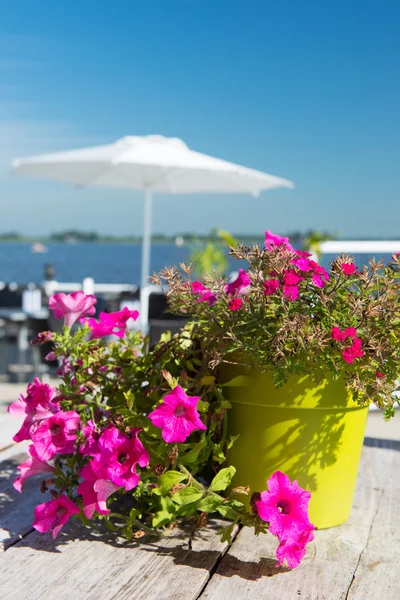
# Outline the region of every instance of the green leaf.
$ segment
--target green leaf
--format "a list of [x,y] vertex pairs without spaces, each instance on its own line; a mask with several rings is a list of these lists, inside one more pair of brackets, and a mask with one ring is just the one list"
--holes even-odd
[[172,500],[176,503],[180,505],[187,504],[195,502],[199,500],[203,497],[203,492],[194,486],[190,484],[189,486],[180,490],[172,496]]
[[199,412],[207,412],[209,407],[209,402],[201,400],[199,400],[196,407]]
[[230,501],[229,504],[225,503],[219,506],[217,510],[222,516],[231,520],[237,519],[237,512],[242,510],[244,506],[242,502],[236,501]]
[[170,341],[171,337],[171,332],[169,331],[165,331],[167,332],[162,333],[160,339],[160,343],[165,343]]
[[235,467],[231,466],[219,471],[212,481],[209,489],[212,491],[222,491],[226,489],[230,484],[236,472]]
[[222,516],[228,519],[233,520],[237,517],[237,513],[229,506],[227,505],[223,505],[219,507],[218,506],[217,510],[221,515]]
[[126,404],[129,410],[132,410],[133,406],[134,398],[134,396],[131,390],[129,390],[123,394],[125,398]]
[[154,515],[152,521],[152,527],[160,527],[172,521],[175,515],[176,510],[173,503],[169,497],[162,497],[160,500],[161,510],[157,511]]
[[226,527],[219,531],[219,535],[221,535],[221,541],[222,543],[226,542],[230,543],[232,539],[232,535],[234,526],[233,522],[232,524]]
[[202,451],[204,447],[204,443],[205,442],[201,441],[196,444],[195,444],[191,450],[182,455],[181,456],[181,460],[182,464],[191,464],[196,462],[198,458],[201,451]]
[[215,377],[213,376],[205,376],[201,379],[200,384],[206,386],[213,384],[215,380]]
[[175,470],[169,470],[160,476],[158,480],[158,487],[154,489],[153,493],[160,496],[164,496],[166,494],[176,485],[187,479],[187,475]]
[[192,503],[181,505],[177,508],[177,516],[182,517],[189,517],[197,515],[197,502],[192,502]]
[[240,375],[235,377],[228,382],[220,385],[226,387],[247,387],[249,384],[250,378],[244,375]]
[[206,496],[201,500],[197,506],[197,509],[203,512],[211,513],[216,511],[218,508],[223,502],[223,498],[218,497],[214,496]]

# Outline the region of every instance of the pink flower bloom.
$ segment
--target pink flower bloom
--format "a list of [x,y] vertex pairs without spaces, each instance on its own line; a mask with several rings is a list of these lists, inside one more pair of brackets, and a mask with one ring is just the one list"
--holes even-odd
[[37,506],[34,511],[34,518],[33,527],[38,531],[42,533],[49,531],[52,531],[53,538],[57,538],[56,537],[63,526],[73,514],[79,514],[80,510],[76,504],[63,494],[56,499],[44,503]]
[[243,300],[239,298],[236,297],[231,299],[228,304],[228,309],[232,311],[236,311],[239,310],[243,302]]
[[101,479],[108,479],[114,484],[119,487],[124,487],[128,491],[138,485],[139,481],[139,475],[136,471],[136,465],[143,467],[148,465],[150,458],[149,454],[137,436],[141,429],[137,428],[132,428],[130,434],[124,435],[117,427],[112,426],[104,430],[98,441],[99,451],[92,462],[94,470],[102,475]]
[[356,267],[354,263],[346,264],[348,263],[343,263],[341,266],[342,270],[344,273],[344,274],[348,276],[354,274],[356,271]]
[[27,450],[30,456],[22,463],[18,467],[20,472],[20,476],[16,478],[13,485],[16,490],[20,492],[22,491],[22,487],[26,479],[35,475],[39,473],[50,472],[54,472],[54,467],[50,466],[47,462],[41,461],[38,457],[34,446],[30,445]]
[[326,283],[330,281],[330,278],[328,273],[324,268],[313,261],[309,261],[313,264],[314,272],[312,277],[312,281],[316,287],[321,288],[323,288],[326,284]]
[[299,295],[299,290],[298,286],[294,285],[283,285],[283,293],[286,299],[290,301],[293,301],[297,299]]
[[74,451],[74,446],[76,438],[76,432],[80,423],[80,416],[74,411],[59,411],[59,412],[42,421],[32,434],[31,438],[34,444],[37,455],[40,460],[49,460],[57,454],[72,454]]
[[57,356],[55,352],[54,351],[50,351],[45,357],[45,360],[48,361],[52,361],[57,360]]
[[84,436],[86,440],[79,448],[80,453],[85,456],[87,455],[92,456],[99,452],[98,442],[100,434],[97,430],[97,426],[92,420],[88,420],[85,426],[83,426],[81,431]]
[[228,294],[236,294],[234,293],[240,294],[244,292],[251,284],[251,279],[247,272],[242,269],[239,269],[238,275],[236,279],[232,282],[226,285],[225,289]]
[[305,530],[309,530],[314,528],[309,520],[308,513],[308,506],[311,495],[311,493],[299,487],[297,481],[291,482],[288,476],[277,470],[270,478],[267,483],[269,489],[261,493],[261,500],[256,502],[257,510],[260,518],[270,524],[269,529],[275,535],[277,535],[280,541],[295,539]]
[[357,330],[353,327],[349,327],[344,330],[345,339],[349,337],[354,339],[357,335]]
[[312,529],[305,529],[299,536],[294,539],[281,541],[277,549],[276,554],[278,561],[277,566],[280,566],[285,563],[291,569],[292,569],[298,566],[306,553],[306,544],[314,539],[314,537]]
[[304,277],[302,277],[298,275],[293,271],[285,271],[284,274],[284,284],[289,286],[293,286],[298,284],[299,283],[304,280]]
[[198,281],[194,281],[192,284],[192,289],[194,293],[199,295],[198,302],[207,302],[211,307],[216,301],[216,297],[214,293],[205,286],[204,286],[202,282]]
[[289,238],[280,236],[271,232],[268,229],[265,233],[265,241],[264,245],[267,250],[272,250],[277,247],[285,247],[288,251],[294,252],[293,248],[289,242]]
[[57,375],[61,377],[64,377],[70,375],[73,371],[73,367],[71,361],[70,361],[64,357],[60,366],[57,371]]
[[49,298],[49,309],[53,311],[55,318],[59,320],[63,317],[65,325],[70,328],[77,320],[85,316],[93,316],[95,313],[95,305],[97,301],[93,295],[86,295],[81,290],[67,295],[63,293],[58,293]]
[[192,431],[199,429],[204,430],[208,429],[201,420],[196,408],[200,397],[188,397],[184,391],[180,386],[176,386],[171,392],[165,396],[162,403],[152,412],[148,415],[154,426],[162,429],[162,437],[167,443],[178,442],[184,442]]
[[81,318],[80,323],[87,323],[91,330],[90,339],[98,339],[105,336],[114,335],[123,338],[127,330],[127,321],[130,319],[136,320],[139,315],[138,311],[131,311],[125,306],[123,310],[111,313],[100,313],[99,317],[99,321],[97,321],[93,318],[87,319]]
[[343,332],[337,327],[333,327],[331,331],[332,337],[335,340],[340,342],[344,341],[350,337],[350,338],[354,339],[357,335],[357,330],[353,327],[346,328]]
[[275,279],[269,279],[271,280],[264,281],[264,294],[268,296],[272,295],[276,292],[280,285],[279,280]]
[[83,503],[83,509],[84,515],[91,520],[95,511],[99,514],[109,514],[109,509],[107,509],[106,502],[110,495],[120,487],[107,480],[101,478],[101,474],[93,468],[93,461],[91,461],[81,470],[80,474],[83,480],[78,486],[77,490],[78,494],[82,495]]
[[38,378],[35,378],[33,383],[28,384],[26,398],[21,393],[20,398],[8,407],[8,412],[16,417],[25,418],[21,428],[13,438],[15,442],[31,439],[31,432],[34,424],[41,420],[50,416],[58,410],[58,404],[54,399],[56,390],[47,384],[42,384]]
[[191,285],[192,285],[192,289],[194,293],[199,293],[203,292],[208,291],[208,287],[207,289],[202,282],[198,281],[194,281]]
[[352,364],[356,358],[360,358],[365,354],[362,350],[362,342],[360,338],[356,337],[353,340],[352,346],[343,350],[342,353],[342,357],[345,362]]
[[208,302],[208,303],[211,307],[216,301],[216,296],[209,290],[200,295],[198,302]]
[[331,334],[333,339],[339,342],[341,342],[345,340],[346,338],[346,336],[344,332],[340,330],[341,329],[335,326],[331,330]]
[[384,373],[380,372],[377,370],[375,374],[377,378],[382,378],[386,375]]

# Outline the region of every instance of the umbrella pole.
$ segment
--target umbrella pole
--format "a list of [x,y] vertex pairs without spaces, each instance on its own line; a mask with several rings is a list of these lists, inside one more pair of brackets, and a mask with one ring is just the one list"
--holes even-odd
[[144,223],[142,247],[141,283],[141,289],[140,293],[141,301],[141,323],[142,333],[147,334],[148,324],[149,291],[147,288],[149,285],[148,279],[150,271],[151,231],[152,209],[152,193],[150,189],[146,189],[145,192],[144,217]]

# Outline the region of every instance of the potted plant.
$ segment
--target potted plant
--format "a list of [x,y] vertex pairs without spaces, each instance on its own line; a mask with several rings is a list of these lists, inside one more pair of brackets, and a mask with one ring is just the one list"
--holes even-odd
[[[14,485],[20,492],[27,477],[43,472],[42,491],[52,495],[35,509],[34,528],[53,532],[54,537],[71,515],[79,514],[87,525],[102,519],[109,528],[135,538],[172,527],[179,520],[190,524],[189,545],[198,528],[205,526],[210,513],[228,520],[220,531],[223,540],[229,540],[236,525],[252,526],[256,534],[269,531],[278,537],[277,564],[298,565],[313,537],[314,523],[308,512],[308,502],[320,493],[319,477],[300,461],[294,439],[304,426],[291,425],[286,433],[268,425],[275,410],[290,410],[290,393],[294,399],[294,410],[303,411],[304,396],[316,412],[335,414],[325,424],[320,440],[307,430],[320,420],[306,426],[306,439],[321,470],[330,468],[349,428],[362,430],[368,404],[373,401],[392,416],[399,351],[399,262],[396,256],[390,265],[373,265],[360,273],[346,256],[336,260],[329,275],[304,254],[293,251],[286,242],[268,235],[265,248],[238,246],[231,255],[249,263],[233,282],[211,277],[202,282],[191,281],[191,267],[166,269],[156,281],[167,283],[170,309],[191,319],[179,335],[166,334],[151,350],[141,334],[129,332],[128,323],[139,315],[127,309],[93,319],[95,298],[79,292],[53,295],[49,305],[56,318],[64,320],[63,333],[42,332],[33,343],[53,342],[54,349],[49,358],[60,360],[60,382],[56,389],[36,379],[9,411],[25,419],[14,441],[30,440],[27,460],[19,466],[20,474]],[[282,438],[280,460],[263,461],[271,439],[262,432],[270,430]],[[249,431],[251,440],[259,439],[260,447],[249,445]],[[270,400],[277,385],[278,400]],[[84,327],[70,329],[79,320]],[[348,462],[357,462],[358,456],[349,456]],[[348,412],[357,416],[348,422]]]
[[236,279],[229,283],[216,277],[194,282],[190,280],[190,268],[181,274],[176,270],[167,270],[155,281],[167,283],[171,311],[195,318],[197,333],[206,345],[214,375],[232,406],[229,412],[227,430],[236,440],[229,452],[228,462],[237,468],[233,484],[245,481],[252,491],[259,490],[266,476],[280,468],[313,493],[310,508],[311,518],[318,528],[334,526],[347,520],[351,508],[368,409],[371,403],[384,410],[385,418],[392,418],[397,397],[400,350],[400,260],[398,254],[387,264],[371,261],[360,271],[350,257],[342,255],[332,262],[329,273],[311,258],[311,254],[293,249],[288,240],[267,231],[264,247],[239,245],[231,250],[230,255],[244,264]]

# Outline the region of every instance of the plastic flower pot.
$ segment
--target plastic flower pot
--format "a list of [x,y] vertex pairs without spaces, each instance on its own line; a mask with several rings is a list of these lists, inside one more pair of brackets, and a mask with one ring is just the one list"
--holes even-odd
[[318,385],[308,377],[293,377],[284,385],[278,389],[274,387],[270,373],[262,374],[255,369],[235,368],[224,374],[227,385],[225,394],[232,403],[232,409],[228,411],[228,430],[230,435],[239,436],[229,451],[228,462],[237,469],[233,485],[249,485],[252,492],[266,490],[266,482],[273,472],[279,470],[287,474],[291,480],[296,479],[300,486],[312,492],[309,508],[310,521],[319,529],[332,527],[347,521],[351,510],[368,411],[368,407],[361,407],[353,401],[342,380],[324,382]]

